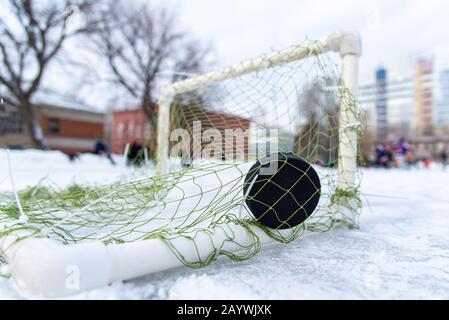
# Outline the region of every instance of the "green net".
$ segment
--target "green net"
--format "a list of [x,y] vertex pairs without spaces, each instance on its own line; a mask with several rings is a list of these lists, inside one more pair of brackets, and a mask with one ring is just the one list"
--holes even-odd
[[[174,96],[171,106],[169,174],[107,185],[87,186],[75,185],[63,190],[42,185],[18,192],[25,217],[21,216],[13,197],[4,196],[0,200],[0,240],[11,234],[19,235],[19,240],[30,237],[49,237],[67,245],[87,241],[101,241],[106,244],[161,239],[186,266],[201,267],[207,265],[221,255],[237,260],[248,259],[261,249],[260,235],[255,228],[278,242],[291,242],[306,231],[323,232],[340,223],[353,227],[357,225],[357,212],[360,205],[358,186],[360,178],[359,172],[353,172],[357,179],[351,188],[340,189],[338,182],[339,173],[338,165],[344,155],[339,155],[339,133],[347,129],[339,126],[340,106],[344,105],[353,118],[359,120],[360,116],[354,100],[346,90],[339,72],[338,56],[331,54],[315,55],[312,51],[308,58],[234,77]],[[248,208],[249,195],[243,191],[245,185],[249,188],[252,181],[244,181],[251,169],[259,174],[265,162],[251,168],[259,157],[278,153],[296,155],[307,161],[318,174],[321,184],[315,190],[321,195],[317,207],[304,223],[285,229],[270,229],[261,224]],[[278,166],[276,170],[262,179],[263,186],[273,186],[276,173],[290,163],[274,158]],[[276,184],[277,190],[298,203],[298,211],[303,209],[292,190],[295,185],[285,186]],[[208,241],[213,249],[206,257],[199,252],[198,245]],[[266,209],[267,214],[281,215],[271,203]],[[310,178],[307,171],[301,171],[299,180]],[[236,235],[236,231],[247,236],[243,242]],[[352,130],[359,134],[358,124],[354,122]],[[0,263],[7,263],[5,257],[1,256]],[[354,141],[353,149],[360,149]]]

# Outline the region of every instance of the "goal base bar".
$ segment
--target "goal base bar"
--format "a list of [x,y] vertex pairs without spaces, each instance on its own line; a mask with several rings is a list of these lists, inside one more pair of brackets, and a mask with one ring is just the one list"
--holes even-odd
[[[65,296],[108,285],[113,282],[127,280],[154,273],[182,266],[184,265],[164,241],[157,239],[152,239],[120,244],[112,244],[106,245],[101,242],[90,242],[64,245],[50,239],[38,238],[30,238],[15,242],[15,237],[11,236],[4,241],[2,250],[7,258],[15,288],[25,296],[43,296],[48,297]],[[195,261],[199,259],[204,260],[216,251],[217,245],[221,245],[220,251],[236,252],[252,245],[255,239],[249,236],[248,230],[237,224],[228,224],[226,229],[205,230],[197,234],[196,243],[197,250],[193,250],[192,242],[185,238],[175,239],[177,248],[185,252],[191,252],[191,256],[184,256],[188,260]],[[251,231],[259,240],[263,246],[275,242],[263,230],[255,226],[249,226]],[[227,241],[229,232],[233,234],[233,241]],[[287,235],[289,230],[278,231]]]

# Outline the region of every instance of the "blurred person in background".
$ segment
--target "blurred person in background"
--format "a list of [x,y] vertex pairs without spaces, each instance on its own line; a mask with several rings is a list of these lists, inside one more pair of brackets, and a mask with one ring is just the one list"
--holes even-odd
[[69,159],[70,162],[73,162],[77,160],[80,160],[80,153],[78,152],[74,152],[76,153],[67,153],[67,155]]
[[387,168],[390,168],[392,160],[393,160],[393,153],[391,148],[387,143],[383,143],[376,146],[376,166]]
[[410,147],[409,145],[404,138],[400,138],[398,142],[394,144],[392,148],[393,148],[395,157],[395,162],[398,168],[404,166]]
[[423,160],[423,164],[425,169],[429,169],[431,164],[431,160],[430,157],[425,157]]
[[446,150],[443,150],[440,155],[442,162],[443,170],[447,170],[446,169],[448,165],[448,154]]
[[393,164],[394,166],[395,160],[395,155],[393,147],[389,144],[387,144],[386,147],[386,153],[388,164],[388,168],[390,168]]
[[382,160],[385,154],[385,149],[384,144],[378,144],[375,149],[375,165],[378,166],[382,166]]
[[134,140],[129,147],[129,149],[127,155],[126,154],[127,160],[127,166],[131,165],[140,166],[142,163],[144,159],[143,154],[143,146],[136,140]]
[[107,148],[105,144],[102,140],[103,139],[98,139],[95,144],[94,149],[94,154],[101,155],[105,154],[107,152]]
[[115,161],[113,159],[111,155],[108,151],[107,147],[103,140],[100,137],[96,142],[94,147],[94,151],[93,153],[100,156],[105,156],[108,158],[112,165],[115,165]]
[[414,152],[412,146],[410,146],[410,147],[405,158],[405,163],[407,168],[411,168],[412,167],[416,164]]

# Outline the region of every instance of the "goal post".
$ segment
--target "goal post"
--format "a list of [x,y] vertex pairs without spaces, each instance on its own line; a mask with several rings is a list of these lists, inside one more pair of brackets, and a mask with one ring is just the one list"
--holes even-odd
[[[158,102],[159,108],[158,129],[157,134],[156,171],[159,176],[169,172],[170,107],[175,95],[179,94],[228,79],[290,62],[307,58],[311,56],[316,56],[330,51],[339,53],[342,62],[341,64],[342,84],[344,88],[341,92],[339,126],[339,138],[338,151],[339,155],[338,168],[338,187],[341,192],[353,193],[356,185],[358,135],[357,131],[360,126],[359,120],[355,118],[356,113],[350,109],[357,108],[355,103],[358,92],[358,63],[361,52],[361,40],[359,34],[354,32],[336,32],[323,39],[303,44],[269,55],[265,55],[245,61],[234,66],[227,67],[220,70],[197,76],[165,86],[160,90]],[[352,210],[358,204],[352,199],[342,199],[340,204]]]
[[[157,161],[156,175],[113,184],[54,190],[40,186],[19,195],[26,219],[21,219],[15,201],[0,202],[0,266],[5,263],[16,289],[26,295],[58,296],[67,295],[183,265],[194,268],[205,267],[222,255],[237,261],[251,258],[265,245],[276,241],[286,243],[293,241],[305,232],[325,232],[340,223],[356,226],[360,205],[358,197],[359,177],[357,158],[360,128],[360,117],[356,100],[358,81],[358,61],[362,50],[359,34],[339,32],[317,41],[309,41],[282,51],[248,60],[237,65],[183,80],[161,88],[158,96]],[[173,151],[172,130],[182,129],[177,137],[193,133],[193,137],[188,137],[188,147]],[[185,156],[194,158],[197,146],[209,148],[214,156],[196,161],[184,161]],[[245,133],[239,150],[238,135],[233,136],[228,152],[229,143],[214,140],[229,131]],[[279,226],[272,227],[261,222],[267,211]],[[265,153],[263,158],[251,158],[249,153],[260,148]],[[269,152],[260,146],[276,140],[276,149]],[[261,173],[273,163],[279,166],[270,176]],[[332,57],[327,60],[324,56],[331,53],[338,55],[338,71]],[[275,178],[283,172],[290,184],[283,186],[284,180]],[[285,217],[288,206],[278,206],[281,201],[295,208]],[[306,217],[298,223],[290,223],[299,213]],[[271,132],[269,138],[258,136],[262,130]],[[262,216],[255,215],[261,207],[266,209]],[[195,132],[207,133],[206,137],[195,137]]]

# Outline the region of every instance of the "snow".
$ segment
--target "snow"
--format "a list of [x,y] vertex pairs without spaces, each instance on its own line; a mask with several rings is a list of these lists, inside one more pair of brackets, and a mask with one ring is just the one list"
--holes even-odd
[[[107,287],[99,288],[70,297],[72,299],[317,299],[419,299],[423,298],[449,299],[449,186],[449,171],[444,171],[436,164],[429,169],[393,170],[365,169],[363,173],[362,192],[364,196],[364,205],[359,230],[349,230],[341,226],[327,233],[308,234],[287,245],[277,244],[263,248],[260,254],[248,261],[234,262],[225,258],[204,269],[190,269],[183,267],[125,282],[117,282]],[[121,158],[116,156],[117,166],[112,166],[107,159],[85,154],[76,162],[70,162],[67,157],[58,152],[26,151],[11,151],[14,176],[18,190],[37,183],[44,178],[59,186],[66,186],[74,182],[91,184],[127,179],[144,174],[150,174],[151,169],[142,169],[137,172],[125,167]],[[0,191],[11,192],[5,150],[0,150]],[[13,288],[10,281],[0,278],[0,299],[15,299],[22,298]]]
[[[108,159],[91,154],[86,154],[82,155],[81,159],[70,162],[68,157],[63,153],[56,151],[48,151],[46,152],[34,150],[20,151],[11,150],[10,155],[16,188],[20,190],[28,186],[34,186],[44,179],[47,184],[53,184],[60,187],[66,187],[74,183],[87,184],[91,184],[101,182],[116,181],[125,175],[126,169],[120,156],[115,159],[119,163],[113,167]],[[5,150],[0,149],[0,191],[11,191],[11,186],[8,171],[7,155]]]

